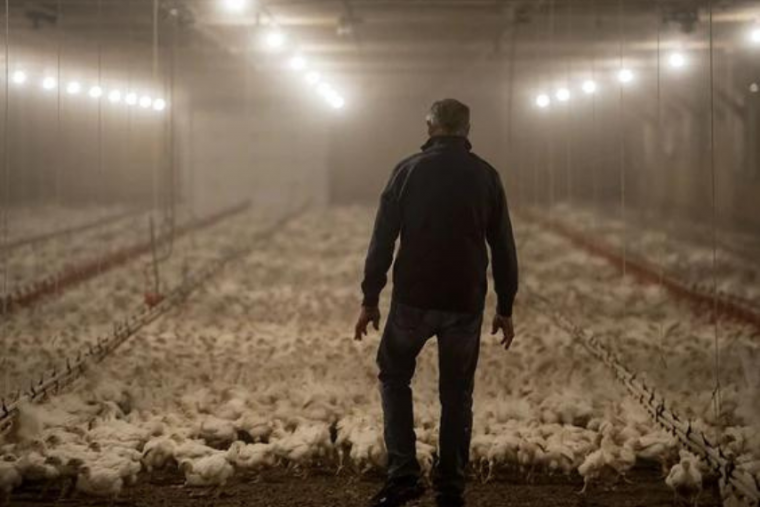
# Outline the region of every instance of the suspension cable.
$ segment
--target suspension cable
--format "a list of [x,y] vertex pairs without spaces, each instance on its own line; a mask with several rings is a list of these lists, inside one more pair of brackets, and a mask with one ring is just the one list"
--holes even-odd
[[[61,140],[61,121],[62,117],[61,112],[61,70],[63,30],[61,25],[62,21],[62,0],[56,0],[56,89],[56,114],[55,125],[54,148],[56,153],[60,153],[62,145]],[[54,164],[54,192],[56,205],[61,207],[63,203],[61,192],[61,180],[60,161]],[[61,257],[61,242],[54,242],[56,250],[56,259]],[[57,281],[54,289],[57,293],[59,289]]]
[[[624,103],[624,87],[623,83],[619,83],[619,171],[620,193],[621,217],[622,229],[621,227],[622,249],[622,280],[625,280],[627,273],[627,215],[626,184],[626,167],[625,160],[626,156],[625,141],[625,129],[626,121]],[[625,46],[623,23],[624,13],[623,0],[618,0],[618,18],[619,40],[619,69],[621,72],[624,68],[624,44]],[[624,305],[623,309],[625,314],[626,306]]]
[[[656,170],[660,170],[663,162],[661,143],[663,126],[662,103],[662,79],[661,58],[662,30],[661,23],[657,22],[656,61],[656,118],[657,142],[655,152],[655,166]],[[667,244],[664,239],[661,247],[656,251],[659,258],[656,262],[657,266],[658,280],[658,286],[662,292],[665,287],[665,280],[666,274],[665,261]],[[665,335],[665,324],[664,320],[659,320],[659,343],[658,343],[659,355],[664,367],[667,367],[667,361],[663,352]],[[663,5],[660,0],[657,3],[658,11],[658,17],[662,18]]]
[[[2,143],[3,147],[2,172],[2,214],[0,227],[2,227],[2,250],[3,254],[2,273],[2,298],[0,302],[2,306],[2,315],[6,315],[10,301],[9,286],[9,258],[10,252],[6,245],[8,244],[10,203],[10,165],[8,135],[9,122],[10,66],[10,11],[9,0],[5,0],[4,4],[5,18],[5,62],[4,77],[5,85],[3,121],[3,136]],[[8,337],[5,319],[0,324],[2,329],[3,349],[3,357],[7,359],[7,343]],[[3,381],[3,386],[8,386],[9,368],[1,368],[5,373]]]
[[709,128],[710,132],[710,160],[711,182],[711,210],[712,242],[712,305],[714,340],[714,375],[715,379],[714,408],[716,417],[720,417],[721,409],[720,351],[719,336],[718,292],[717,257],[717,211],[716,178],[715,120],[714,73],[714,43],[713,0],[708,0],[709,16],[709,62],[710,112]]

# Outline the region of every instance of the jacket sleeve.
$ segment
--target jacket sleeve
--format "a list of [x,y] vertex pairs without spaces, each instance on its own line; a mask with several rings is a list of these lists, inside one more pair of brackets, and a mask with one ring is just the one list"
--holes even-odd
[[397,166],[380,198],[380,202],[375,221],[373,233],[366,258],[362,285],[363,297],[363,306],[374,307],[378,305],[380,294],[387,282],[387,273],[392,263],[395,247],[395,243],[401,229],[400,193],[403,177],[402,166]]
[[509,211],[504,189],[497,172],[495,178],[495,200],[492,205],[489,222],[487,228],[487,240],[491,249],[492,269],[495,289],[497,296],[497,310],[500,315],[511,317],[513,304],[518,288],[518,262]]

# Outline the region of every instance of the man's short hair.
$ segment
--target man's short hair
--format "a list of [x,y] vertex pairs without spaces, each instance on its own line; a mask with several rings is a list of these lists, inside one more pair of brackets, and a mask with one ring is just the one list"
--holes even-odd
[[470,123],[470,110],[468,106],[455,99],[444,99],[434,102],[432,105],[426,119],[431,126],[440,129],[444,134],[458,136],[465,136],[469,133]]

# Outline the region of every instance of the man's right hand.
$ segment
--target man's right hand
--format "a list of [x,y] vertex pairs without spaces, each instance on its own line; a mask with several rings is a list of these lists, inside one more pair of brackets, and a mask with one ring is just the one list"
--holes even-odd
[[355,335],[354,339],[360,342],[363,336],[367,335],[367,329],[370,322],[372,323],[375,330],[379,330],[381,315],[378,307],[368,307],[362,306],[360,314],[355,327]]
[[497,313],[494,317],[492,325],[492,335],[495,335],[501,329],[503,336],[500,344],[503,345],[506,351],[509,349],[515,336],[513,324],[511,317],[502,316]]

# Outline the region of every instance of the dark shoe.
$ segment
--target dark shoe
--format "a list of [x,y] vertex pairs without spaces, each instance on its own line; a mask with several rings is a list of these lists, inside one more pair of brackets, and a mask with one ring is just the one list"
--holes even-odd
[[404,505],[408,502],[419,498],[424,494],[425,490],[424,486],[416,477],[389,480],[383,487],[371,500],[370,507],[398,507]]
[[436,497],[436,503],[437,507],[465,507],[465,502],[462,496],[457,494],[438,494]]

